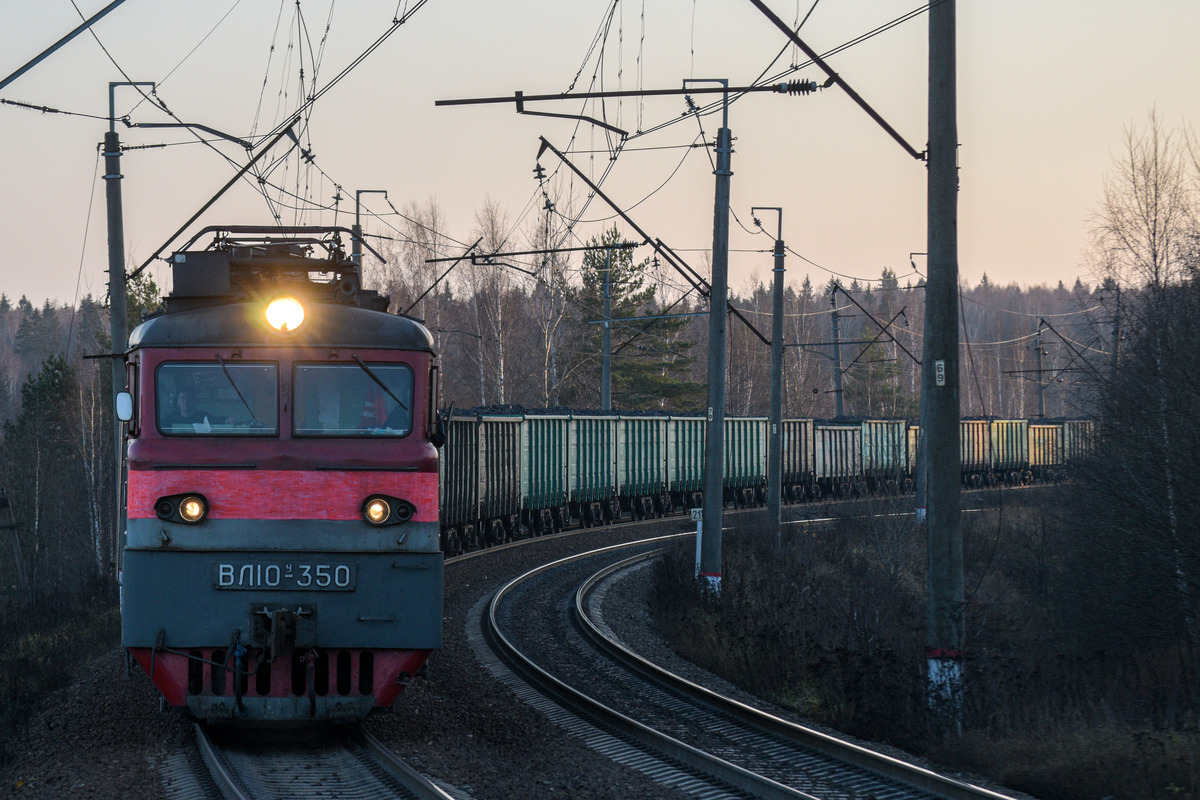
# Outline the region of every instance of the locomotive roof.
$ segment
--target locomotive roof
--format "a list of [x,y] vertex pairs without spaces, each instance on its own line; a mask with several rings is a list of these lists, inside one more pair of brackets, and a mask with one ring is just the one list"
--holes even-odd
[[367,347],[416,350],[434,352],[433,338],[427,329],[415,319],[348,305],[308,301],[306,305],[308,312],[304,325],[283,335],[270,327],[265,320],[266,302],[231,303],[194,308],[160,315],[146,320],[135,328],[129,337],[129,348],[208,346]]
[[[434,352],[432,335],[417,319],[387,313],[388,298],[362,287],[359,259],[346,253],[341,240],[344,233],[369,250],[358,231],[338,227],[216,226],[203,229],[170,258],[174,288],[165,299],[165,313],[150,318],[134,329],[129,338],[129,348],[206,346],[335,347],[372,347]],[[267,301],[287,296],[304,304],[306,320],[296,329],[280,333],[266,322]],[[207,247],[191,249],[192,244],[210,233],[215,237]]]

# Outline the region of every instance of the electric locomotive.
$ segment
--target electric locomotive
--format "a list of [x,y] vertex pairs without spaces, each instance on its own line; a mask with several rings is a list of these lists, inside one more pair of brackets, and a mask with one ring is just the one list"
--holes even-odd
[[[163,312],[144,321],[131,333],[126,358],[129,392],[118,398],[118,414],[128,421],[125,502],[127,518],[121,573],[122,645],[156,685],[165,705],[206,721],[356,720],[391,704],[442,641],[443,557],[439,547],[438,476],[437,360],[431,335],[416,319],[386,313],[388,299],[361,287],[359,259],[346,254],[342,241],[348,229],[223,227],[204,230],[171,259],[174,283]],[[192,246],[212,233],[208,246]]]

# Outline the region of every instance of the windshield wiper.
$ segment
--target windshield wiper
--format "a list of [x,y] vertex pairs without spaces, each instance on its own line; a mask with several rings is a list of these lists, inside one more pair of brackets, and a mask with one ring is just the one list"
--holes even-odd
[[253,410],[234,381],[223,359],[217,354],[216,359],[220,365],[229,383],[247,410],[251,415],[252,421],[257,422],[257,418]]
[[393,400],[402,408],[406,411],[409,410],[406,404],[397,397],[386,384],[356,355],[352,355],[352,358],[365,373]]

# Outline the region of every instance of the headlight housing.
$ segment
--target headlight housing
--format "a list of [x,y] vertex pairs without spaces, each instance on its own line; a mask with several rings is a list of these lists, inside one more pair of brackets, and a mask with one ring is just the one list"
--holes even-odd
[[364,499],[361,508],[361,512],[365,522],[374,527],[383,527],[402,524],[410,520],[416,513],[416,507],[407,500],[380,494],[373,494]]
[[161,497],[155,503],[155,513],[161,520],[190,524],[198,524],[205,519],[209,510],[209,505],[206,498],[202,494],[194,493],[188,493]]

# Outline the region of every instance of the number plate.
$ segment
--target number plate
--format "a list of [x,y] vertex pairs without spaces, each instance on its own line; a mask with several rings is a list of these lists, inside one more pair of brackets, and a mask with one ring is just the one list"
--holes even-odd
[[356,579],[356,565],[341,563],[292,562],[226,562],[216,564],[214,571],[214,588],[220,590],[246,590],[351,591],[355,589]]

